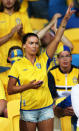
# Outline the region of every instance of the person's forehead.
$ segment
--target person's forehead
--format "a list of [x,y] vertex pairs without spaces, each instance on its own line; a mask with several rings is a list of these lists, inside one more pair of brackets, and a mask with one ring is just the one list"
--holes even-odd
[[70,54],[70,52],[68,51],[63,51],[59,53],[59,55],[63,55]]
[[29,41],[33,41],[37,40],[38,42],[38,38],[35,36],[31,36],[26,39]]

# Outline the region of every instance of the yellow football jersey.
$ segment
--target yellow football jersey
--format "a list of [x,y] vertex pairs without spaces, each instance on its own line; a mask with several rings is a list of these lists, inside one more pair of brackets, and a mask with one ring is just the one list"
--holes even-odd
[[8,75],[10,70],[8,70],[2,73],[0,73],[0,79],[2,82],[5,92],[6,100],[9,101],[17,99],[20,99],[20,93],[15,94],[11,95],[8,95],[7,89],[8,83],[8,79],[9,81]]
[[5,91],[2,83],[0,79],[0,101],[2,99],[6,100]]
[[[22,23],[23,25],[23,32],[25,33],[32,32],[32,31],[28,17],[26,14],[18,12],[16,12],[11,15],[9,15],[5,13],[0,13],[0,38],[8,34],[9,34],[13,27],[14,27],[18,24]],[[17,34],[19,33],[15,33],[12,38],[11,38],[4,44],[0,46],[0,66],[9,66],[11,65],[7,63],[8,52],[9,50],[12,46],[16,46],[16,45],[21,47],[22,45],[22,43],[19,35]]]
[[43,84],[37,89],[30,89],[22,92],[21,95],[21,109],[27,110],[31,110],[43,108],[47,107],[53,104],[53,102],[48,86],[48,80],[47,75],[49,64],[51,60],[50,59],[46,54],[46,52],[42,54],[38,57],[36,57],[36,60],[33,66],[32,64],[28,59],[24,57],[19,61],[14,63],[9,74],[9,77],[13,77],[17,79],[20,85],[24,85],[27,84],[33,80],[37,80],[35,81],[42,80],[43,82]]
[[70,95],[71,93],[71,91],[72,87],[76,85],[77,83],[78,85],[78,81],[79,69],[77,67],[73,66],[71,66],[71,69],[69,73],[63,73],[59,66],[55,66],[57,67],[53,67],[50,71],[50,72],[52,75],[54,79],[55,83],[55,87],[57,91],[59,97],[66,97]]

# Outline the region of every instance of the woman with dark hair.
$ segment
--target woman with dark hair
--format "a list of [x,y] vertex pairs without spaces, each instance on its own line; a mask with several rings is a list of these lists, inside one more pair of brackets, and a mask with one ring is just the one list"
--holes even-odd
[[7,64],[7,58],[9,49],[13,46],[17,46],[16,45],[21,47],[22,45],[21,39],[24,33],[27,33],[32,31],[28,17],[26,14],[22,13],[19,12],[20,5],[19,0],[1,0],[0,11],[1,9],[0,16],[0,57],[1,61],[0,66],[8,67],[10,66],[8,62]]
[[[22,93],[21,94],[21,103],[20,116],[21,114],[20,121],[20,130],[23,131],[36,131],[36,127],[38,127],[38,131],[53,131],[53,127],[54,115],[52,106],[53,104],[52,95],[51,97],[50,91],[48,87],[48,80],[47,76],[48,68],[58,45],[59,41],[60,41],[65,29],[67,22],[70,17],[70,16],[75,12],[71,10],[71,7],[69,7],[66,14],[63,19],[59,28],[54,38],[48,46],[45,52],[38,56],[37,55],[37,54],[39,50],[39,38],[36,34],[32,33],[25,34],[23,37],[23,46],[25,53],[25,58],[24,56],[21,60],[14,63],[9,74],[8,90],[8,94]],[[16,85],[17,82],[19,82],[19,86]]]
[[[16,0],[14,6],[14,11],[16,11],[14,12],[19,11],[20,7],[20,1]],[[3,12],[4,10],[4,6],[2,2],[1,1],[0,8],[0,12]]]

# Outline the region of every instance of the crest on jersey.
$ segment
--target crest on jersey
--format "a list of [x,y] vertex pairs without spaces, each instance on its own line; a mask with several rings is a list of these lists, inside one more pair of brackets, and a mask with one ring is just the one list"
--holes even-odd
[[27,101],[23,100],[23,106],[26,106],[26,102]]
[[73,79],[73,83],[76,83],[77,85],[77,77],[74,76]]
[[17,24],[21,24],[21,22],[20,18],[17,18],[16,21]]
[[38,69],[41,69],[41,65],[42,64],[38,63],[36,65]]

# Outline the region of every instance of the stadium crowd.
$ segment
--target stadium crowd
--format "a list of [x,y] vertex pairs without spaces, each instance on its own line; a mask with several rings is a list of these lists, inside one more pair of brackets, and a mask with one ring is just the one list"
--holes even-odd
[[78,100],[79,96],[79,39],[79,0],[0,0],[0,130],[3,131],[6,129],[6,131],[37,131],[35,130],[42,131],[79,131],[79,104]]

